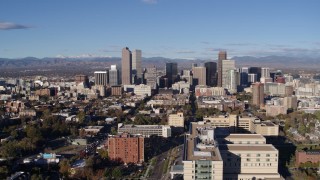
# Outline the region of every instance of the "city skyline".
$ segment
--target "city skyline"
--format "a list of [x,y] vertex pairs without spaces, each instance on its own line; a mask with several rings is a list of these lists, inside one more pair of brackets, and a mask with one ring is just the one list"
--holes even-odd
[[0,58],[20,58],[29,56],[38,57],[120,57],[121,47],[137,47],[143,50],[144,57],[155,57],[159,56],[171,58],[196,59],[216,59],[216,54],[221,50],[227,50],[229,56],[262,56],[275,55],[320,57],[320,37],[319,33],[320,27],[318,20],[320,16],[318,12],[320,1],[310,1],[306,3],[302,1],[272,1],[256,2],[251,0],[236,2],[201,1],[203,2],[156,0],[114,1],[99,1],[89,4],[84,1],[57,1],[44,3],[36,0],[27,2],[9,1],[3,1],[0,10]]

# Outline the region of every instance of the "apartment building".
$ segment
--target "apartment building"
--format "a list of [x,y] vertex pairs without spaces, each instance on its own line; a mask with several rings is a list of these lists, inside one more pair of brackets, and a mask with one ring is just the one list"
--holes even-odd
[[125,133],[122,134],[117,136],[109,137],[108,140],[108,156],[109,156],[111,160],[118,161],[125,163],[140,163],[144,162],[144,138],[141,136],[135,136]]

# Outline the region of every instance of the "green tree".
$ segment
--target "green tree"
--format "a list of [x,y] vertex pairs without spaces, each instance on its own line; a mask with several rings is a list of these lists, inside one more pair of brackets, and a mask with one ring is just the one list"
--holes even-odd
[[112,172],[112,177],[118,179],[116,178],[121,178],[122,176],[122,171],[120,167],[117,167],[113,169]]

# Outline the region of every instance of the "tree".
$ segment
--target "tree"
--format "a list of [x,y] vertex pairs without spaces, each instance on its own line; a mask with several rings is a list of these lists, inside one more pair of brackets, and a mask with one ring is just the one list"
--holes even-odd
[[0,169],[0,178],[2,179],[6,179],[6,178],[8,174],[8,170],[7,166],[1,166]]
[[108,159],[108,151],[105,149],[100,149],[98,150],[98,154],[99,154],[101,158],[106,159]]
[[122,177],[122,171],[120,167],[117,167],[113,169],[112,172],[112,177],[117,179],[118,178]]
[[32,143],[35,145],[40,141],[42,140],[42,135],[40,129],[33,126],[27,126],[26,130],[26,134],[28,138],[30,138]]
[[112,126],[111,131],[110,133],[113,135],[116,135],[117,133],[117,131],[115,127],[113,127]]
[[78,122],[82,124],[85,120],[85,117],[86,115],[84,111],[80,111],[77,115],[76,117],[78,118]]
[[71,167],[69,161],[65,159],[63,160],[59,163],[60,168],[59,171],[64,177],[68,177],[70,173],[70,171],[69,171]]

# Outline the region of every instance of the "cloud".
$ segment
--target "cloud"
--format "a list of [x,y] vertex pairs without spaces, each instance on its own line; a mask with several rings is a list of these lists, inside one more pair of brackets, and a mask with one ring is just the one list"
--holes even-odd
[[0,30],[7,30],[22,29],[27,29],[32,27],[24,25],[8,22],[0,22]]
[[226,49],[220,48],[206,48],[205,51],[213,52],[226,51]]
[[175,53],[182,54],[191,54],[196,53],[196,51],[190,50],[177,50],[179,51],[175,51]]
[[56,56],[56,58],[81,58],[79,59],[84,58],[90,58],[88,59],[93,58],[110,58],[111,56],[100,55],[96,54],[92,54],[88,53],[89,54],[74,55],[61,55],[61,54]]
[[155,4],[159,1],[157,0],[142,0],[142,2],[149,4]]
[[258,44],[250,43],[229,43],[224,45],[231,46],[253,46]]

